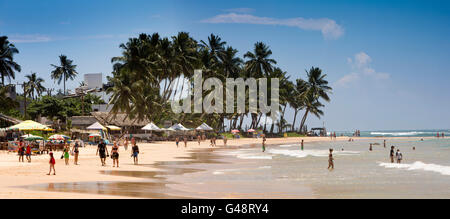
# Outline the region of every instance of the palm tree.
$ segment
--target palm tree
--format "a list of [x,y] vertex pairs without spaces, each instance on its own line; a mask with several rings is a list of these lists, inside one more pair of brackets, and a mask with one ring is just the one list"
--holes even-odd
[[72,64],[73,60],[68,59],[66,55],[60,55],[59,58],[60,64],[59,66],[55,65],[50,65],[56,69],[51,72],[51,78],[55,80],[58,80],[58,84],[60,84],[62,80],[63,81],[64,87],[64,96],[66,93],[66,82],[68,79],[72,80],[76,77],[78,73],[76,69],[77,66]]
[[37,97],[40,97],[43,92],[45,91],[45,87],[41,84],[44,82],[44,79],[37,77],[37,74],[35,73],[31,73],[31,75],[26,75],[26,77],[28,80],[29,81],[25,83],[28,85],[28,88],[31,96],[34,101],[35,97],[35,92],[37,95]]
[[300,110],[304,108],[305,104],[305,96],[307,89],[307,85],[305,81],[301,79],[297,79],[293,91],[292,95],[290,96],[288,100],[289,104],[294,110],[294,117],[293,122],[291,127],[291,131],[295,131],[295,127],[297,115]]
[[219,58],[222,54],[225,48],[226,42],[222,40],[219,36],[212,34],[208,37],[208,42],[206,42],[202,40],[199,42],[201,42],[200,47],[201,47],[205,50],[209,51],[213,60],[213,61],[218,62]]
[[20,72],[22,67],[15,62],[14,61],[14,55],[19,53],[18,49],[12,44],[8,41],[8,37],[4,36],[0,36],[0,71],[3,87],[5,84],[4,80],[6,76],[10,81],[11,78],[15,79],[15,71]]
[[[273,67],[277,62],[273,59],[268,58],[272,55],[272,52],[267,45],[261,42],[257,42],[254,46],[254,50],[253,53],[249,51],[243,57],[249,59],[245,63],[245,72],[247,73],[247,77],[252,77],[256,78],[267,77],[273,72]],[[251,128],[256,128],[257,124],[258,124],[257,119],[258,115],[253,113],[252,114],[252,123]]]
[[328,86],[328,82],[329,81],[325,80],[326,74],[322,74],[322,70],[319,68],[312,67],[307,73],[308,80],[306,82],[307,92],[305,100],[306,109],[300,126],[300,130],[302,130],[307,117],[308,113],[312,113],[318,117],[324,113],[317,109],[324,106],[320,101],[320,98],[328,102],[330,101],[328,94],[331,94],[332,88]]
[[245,63],[245,68],[247,72],[255,78],[266,77],[273,71],[273,65],[277,64],[277,62],[273,59],[268,58],[272,55],[272,51],[270,50],[268,46],[261,42],[258,42],[254,45],[254,49],[253,53],[249,51],[244,56],[244,58],[250,59]]

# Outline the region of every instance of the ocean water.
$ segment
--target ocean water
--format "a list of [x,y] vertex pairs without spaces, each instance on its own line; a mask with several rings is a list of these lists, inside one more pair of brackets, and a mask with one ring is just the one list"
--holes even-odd
[[[383,148],[383,139],[374,138],[365,140],[357,139],[353,142],[333,141],[306,143],[303,152],[298,144],[292,144],[269,146],[264,154],[260,146],[256,144],[243,148],[235,149],[220,149],[213,152],[223,156],[222,163],[207,166],[207,171],[187,174],[173,178],[174,181],[183,181],[184,185],[173,185],[174,189],[184,190],[194,197],[235,198],[450,198],[450,139],[427,139],[423,141],[407,139],[387,140],[387,148]],[[392,144],[403,153],[403,164],[390,164],[389,149]],[[328,152],[330,148],[334,148],[335,168],[332,172],[328,170]],[[380,143],[373,146],[373,151],[369,151],[369,143]],[[203,164],[197,164],[197,168],[205,168]]]
[[[442,132],[446,136],[450,136],[450,130],[446,129],[434,129],[432,130],[391,130],[385,131],[387,130],[381,131],[360,131],[361,135],[360,137],[433,137],[437,136],[438,131],[440,136]],[[331,132],[336,132],[337,137],[342,135],[350,137],[353,136],[354,131],[333,131]],[[327,133],[330,134],[330,132]]]

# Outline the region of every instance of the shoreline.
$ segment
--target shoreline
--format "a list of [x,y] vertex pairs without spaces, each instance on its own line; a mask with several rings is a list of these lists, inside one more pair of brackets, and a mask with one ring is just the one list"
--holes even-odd
[[[19,198],[28,198],[71,199],[86,198],[91,199],[102,198],[139,198],[139,197],[115,195],[109,195],[89,193],[60,192],[62,191],[54,192],[31,189],[28,188],[38,185],[55,185],[61,183],[91,183],[95,182],[100,183],[104,182],[117,183],[131,183],[148,182],[149,179],[153,180],[157,180],[154,176],[144,179],[130,175],[120,174],[102,174],[101,171],[140,172],[151,172],[160,173],[166,171],[171,168],[181,168],[184,166],[175,162],[189,162],[191,157],[199,150],[204,151],[215,150],[209,146],[209,141],[202,142],[200,146],[194,141],[188,143],[188,148],[184,148],[184,144],[180,144],[180,148],[176,147],[174,142],[139,143],[141,152],[140,157],[140,166],[133,165],[129,155],[130,151],[124,151],[122,147],[120,149],[120,168],[114,168],[110,166],[112,162],[108,157],[107,161],[108,167],[101,167],[99,159],[95,155],[96,147],[89,147],[83,148],[80,152],[79,166],[74,166],[72,158],[69,166],[65,166],[63,160],[57,159],[56,168],[57,176],[49,176],[45,175],[48,170],[48,156],[44,155],[32,156],[32,164],[24,163],[19,163],[15,153],[0,152],[0,198],[4,199]],[[267,138],[267,146],[285,144],[300,143],[301,139],[304,139],[305,144],[312,142],[320,142],[347,141],[349,137],[339,137],[335,140],[332,140],[328,137],[294,137],[290,138]],[[261,145],[261,139],[241,139],[237,140],[228,140],[228,145],[226,148],[232,150],[236,148]],[[435,139],[435,137],[391,137],[387,138],[359,137],[354,141],[371,139],[378,140],[388,140]],[[223,149],[223,141],[219,140],[217,149]],[[168,168],[160,164],[170,163],[175,164]],[[58,158],[60,152],[55,152],[55,157]],[[169,196],[174,191],[167,191],[167,195]],[[152,198],[172,198],[162,196]],[[208,163],[201,163],[206,166]]]

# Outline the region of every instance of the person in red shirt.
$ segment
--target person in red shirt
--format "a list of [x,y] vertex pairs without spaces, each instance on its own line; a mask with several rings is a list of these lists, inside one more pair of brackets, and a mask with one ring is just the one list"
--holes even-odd
[[48,174],[46,175],[50,175],[53,168],[53,175],[56,175],[55,168],[55,162],[56,164],[53,154],[53,152],[50,152],[49,154],[50,158],[49,165],[50,165],[50,169]]
[[31,163],[31,149],[30,145],[27,145],[26,150],[26,158],[29,163]]
[[25,149],[23,143],[23,142],[21,139],[19,142],[18,154],[19,152],[19,162],[24,162],[24,159],[23,158],[25,153]]

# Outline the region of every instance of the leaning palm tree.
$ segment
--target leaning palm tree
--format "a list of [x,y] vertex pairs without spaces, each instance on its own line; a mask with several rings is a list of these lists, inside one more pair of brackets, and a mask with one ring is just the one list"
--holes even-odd
[[307,83],[302,79],[297,79],[294,88],[292,95],[293,96],[290,96],[288,100],[289,104],[293,109],[294,111],[294,115],[293,122],[291,127],[291,131],[295,131],[296,117],[297,119],[298,112],[304,108],[305,104],[305,97],[307,89]]
[[19,53],[18,49],[12,44],[8,41],[8,37],[4,36],[0,36],[0,73],[2,81],[2,85],[5,86],[5,81],[4,83],[5,77],[11,80],[11,78],[15,79],[15,72],[20,72],[22,67],[15,62],[14,61],[14,55]]
[[31,73],[31,75],[26,75],[26,77],[28,80],[28,82],[26,82],[28,86],[29,92],[31,96],[32,99],[34,100],[36,96],[34,95],[37,94],[37,97],[40,97],[43,92],[45,91],[45,87],[41,84],[44,83],[44,79],[37,77],[37,74],[35,73]]
[[78,73],[76,69],[77,66],[72,64],[73,60],[68,59],[66,55],[59,55],[60,65],[52,65],[54,64],[50,65],[55,68],[51,73],[51,78],[55,80],[58,80],[58,84],[60,84],[62,80],[63,81],[64,87],[64,96],[66,93],[66,82],[68,79],[72,80],[76,77]]
[[329,81],[325,80],[326,74],[322,74],[322,70],[319,68],[312,67],[307,73],[308,80],[306,81],[307,91],[307,95],[305,99],[306,110],[304,115],[300,126],[300,130],[302,130],[307,117],[310,112],[316,115],[319,112],[318,114],[321,115],[319,111],[314,111],[314,106],[320,106],[320,107],[324,105],[320,103],[320,98],[328,102],[330,101],[328,94],[331,94],[332,88],[328,86],[328,82]]

